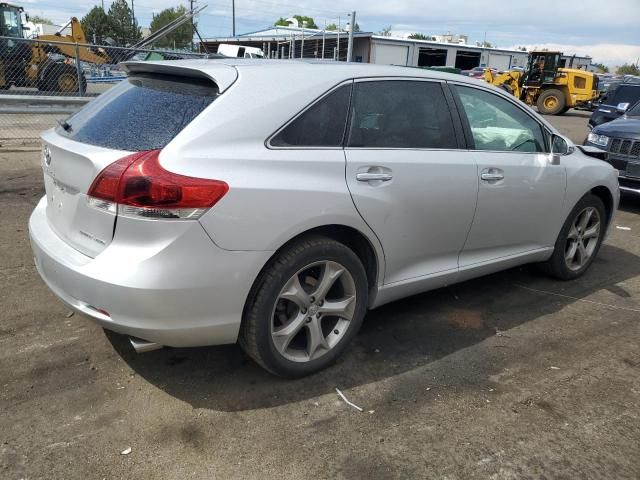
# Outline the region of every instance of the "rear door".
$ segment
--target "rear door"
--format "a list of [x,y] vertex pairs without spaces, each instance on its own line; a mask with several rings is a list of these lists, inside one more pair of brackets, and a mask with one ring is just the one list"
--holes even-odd
[[457,260],[470,227],[476,204],[478,181],[476,166],[472,156],[460,149],[455,120],[450,111],[451,105],[440,82],[407,79],[359,80],[354,84],[350,128],[345,153],[347,161],[346,180],[356,208],[379,238],[384,250],[386,266],[384,282],[387,284],[437,274],[456,273],[458,264]]
[[469,139],[471,154],[477,162],[479,187],[477,209],[465,248],[460,257],[460,268],[466,267],[516,255],[554,245],[561,223],[566,182],[566,174],[563,166],[550,164],[545,130],[535,118],[513,102],[487,89],[455,84],[453,88],[457,96],[459,108]]
[[86,194],[98,173],[108,165],[133,152],[160,149],[167,144],[217,97],[219,88],[210,80],[154,74],[136,74],[129,77],[75,114],[54,131],[50,130],[42,135],[43,145],[42,163],[47,200],[47,214],[50,225],[63,240],[86,255],[93,257],[102,251],[112,240],[118,208],[105,202],[90,203]]

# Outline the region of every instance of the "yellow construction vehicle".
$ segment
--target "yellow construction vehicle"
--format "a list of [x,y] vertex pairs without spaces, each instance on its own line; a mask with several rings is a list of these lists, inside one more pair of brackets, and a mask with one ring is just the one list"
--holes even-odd
[[539,51],[530,53],[527,68],[524,72],[516,70],[508,71],[494,76],[488,68],[485,72],[484,79],[488,82],[504,89],[531,106],[536,106],[541,114],[560,115],[579,104],[598,99],[598,80],[595,74],[582,69],[566,68],[560,52]]
[[[39,90],[64,93],[81,92],[86,91],[86,80],[81,70],[75,63],[76,58],[84,62],[96,64],[110,63],[110,57],[102,50],[80,45],[87,43],[81,24],[75,17],[54,35],[42,35],[37,38],[38,42],[29,42],[25,40],[25,32],[29,30],[23,23],[23,7],[0,2],[0,89],[7,89],[12,85],[19,87],[34,87]],[[72,35],[64,35],[60,32],[70,26]]]

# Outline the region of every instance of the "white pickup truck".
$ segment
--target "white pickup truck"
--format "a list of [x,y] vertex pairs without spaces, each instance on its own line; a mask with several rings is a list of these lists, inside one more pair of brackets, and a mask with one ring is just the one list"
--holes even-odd
[[264,58],[264,52],[260,49],[256,47],[252,47],[240,45],[224,44],[220,44],[218,47],[217,53],[230,57],[247,58]]

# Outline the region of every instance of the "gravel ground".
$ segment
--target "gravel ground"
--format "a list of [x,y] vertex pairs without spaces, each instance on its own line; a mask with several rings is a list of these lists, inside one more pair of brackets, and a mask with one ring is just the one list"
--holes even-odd
[[[625,198],[614,224],[631,230],[613,229],[590,271],[577,282],[563,283],[548,279],[531,267],[516,269],[399,301],[369,313],[351,351],[334,367],[312,377],[291,382],[274,378],[249,361],[236,346],[189,349],[165,349],[136,356],[121,336],[107,335],[91,322],[70,313],[46,288],[34,270],[27,233],[27,216],[43,192],[37,152],[4,150],[0,150],[0,198],[3,216],[0,238],[0,479],[205,478],[314,478],[375,479],[408,478],[570,478],[635,479],[640,477],[640,200]],[[587,115],[579,114],[551,119],[577,142],[584,138]],[[366,411],[359,413],[338,398],[335,387]]]

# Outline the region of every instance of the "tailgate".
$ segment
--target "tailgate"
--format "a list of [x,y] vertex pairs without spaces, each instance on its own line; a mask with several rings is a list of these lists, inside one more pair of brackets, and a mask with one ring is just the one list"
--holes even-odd
[[90,207],[87,203],[87,191],[96,176],[104,167],[129,153],[125,151],[109,149],[81,143],[69,140],[50,130],[42,134],[42,164],[47,201],[47,218],[52,229],[67,243],[86,255],[94,257],[107,247],[113,236],[116,213]]

